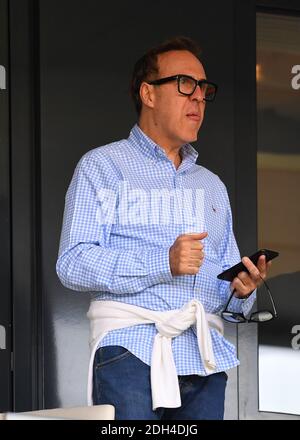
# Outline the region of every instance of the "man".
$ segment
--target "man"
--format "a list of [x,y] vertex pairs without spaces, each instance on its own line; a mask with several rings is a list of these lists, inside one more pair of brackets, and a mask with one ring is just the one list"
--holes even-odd
[[63,284],[70,289],[93,292],[90,310],[92,352],[89,379],[89,397],[95,404],[108,403],[115,405],[117,419],[223,419],[226,376],[225,370],[238,365],[234,348],[222,335],[222,323],[219,315],[234,288],[235,294],[230,306],[233,311],[248,313],[253,305],[255,294],[251,294],[266,276],[267,265],[263,256],[255,267],[246,256],[243,261],[250,273],[242,272],[230,283],[216,279],[219,273],[241,260],[232,229],[231,211],[226,189],[218,177],[203,167],[196,165],[197,153],[189,143],[196,140],[203,120],[206,102],[214,100],[217,86],[207,80],[196,43],[186,37],[178,37],[151,49],[136,63],[132,80],[132,94],[139,117],[128,138],[93,150],[84,155],[76,169],[67,195],[57,272]]

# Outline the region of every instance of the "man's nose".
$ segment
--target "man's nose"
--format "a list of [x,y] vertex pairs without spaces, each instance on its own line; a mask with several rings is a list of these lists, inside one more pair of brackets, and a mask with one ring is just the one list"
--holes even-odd
[[200,87],[200,85],[197,85],[197,86],[194,92],[191,96],[192,99],[196,99],[199,102],[205,102],[204,99],[205,96],[204,93]]

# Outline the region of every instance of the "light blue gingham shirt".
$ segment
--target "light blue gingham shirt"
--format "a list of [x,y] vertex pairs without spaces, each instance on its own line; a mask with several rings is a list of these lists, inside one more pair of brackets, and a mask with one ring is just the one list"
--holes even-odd
[[[240,261],[240,256],[232,229],[231,209],[226,189],[220,178],[202,166],[195,164],[198,154],[192,146],[186,143],[181,149],[182,162],[177,169],[161,147],[154,143],[136,124],[127,138],[89,151],[79,161],[67,192],[59,253],[56,270],[63,285],[73,290],[91,292],[92,300],[113,300],[161,311],[180,308],[194,297],[203,304],[206,312],[218,314],[224,307],[230,293],[229,283],[216,278],[219,273]],[[197,190],[203,190],[204,200],[203,231],[208,231],[208,237],[203,240],[205,254],[204,261],[197,275],[172,276],[169,264],[169,248],[180,234],[196,231],[183,221],[145,222],[123,221],[118,210],[122,202],[121,184],[126,184],[130,190],[138,190],[138,194],[148,194],[152,191],[174,191],[189,190],[194,198]],[[155,324],[143,324],[109,332],[101,342],[99,346],[122,345],[145,363],[150,365],[152,347],[156,331]],[[172,340],[173,355],[178,375],[187,375],[191,374],[206,375],[198,348],[195,328],[191,327]],[[238,365],[235,347],[215,330],[211,329],[214,353],[217,367],[216,372],[223,371]],[[231,310],[249,312],[255,299],[255,293],[245,300],[234,298],[231,303]],[[176,203],[168,207],[175,210]],[[110,202],[104,206],[105,197]]]

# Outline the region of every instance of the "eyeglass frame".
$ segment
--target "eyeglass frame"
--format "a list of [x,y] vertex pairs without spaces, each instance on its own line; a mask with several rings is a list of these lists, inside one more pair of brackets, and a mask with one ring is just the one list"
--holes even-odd
[[[246,318],[243,313],[235,312],[228,310],[228,307],[234,294],[236,291],[236,289],[233,290],[226,304],[224,309],[221,313],[221,317],[226,321],[235,324],[246,323],[244,322],[251,323],[255,323],[268,322],[278,317],[277,313],[274,300],[269,287],[266,281],[260,276],[267,291],[268,292],[271,303],[272,304],[273,312],[269,310],[259,310],[255,312],[252,312],[249,319]],[[251,319],[253,315],[256,315],[262,312],[267,312],[271,314],[272,318],[265,321],[262,321]],[[232,313],[234,317],[235,315],[243,319],[235,322],[229,320],[224,317],[225,312],[230,313]],[[250,293],[250,295],[248,297],[252,295]]]
[[[211,85],[215,88],[215,92],[213,96],[213,99],[209,100],[207,100],[204,96],[203,100],[207,102],[213,102],[215,98],[218,89],[218,85],[212,82],[205,79],[196,80],[196,79],[188,75],[184,74],[178,74],[176,75],[162,78],[148,82],[147,83],[151,85],[161,85],[172,81],[177,80],[177,88],[179,93],[186,96],[192,96],[195,91],[198,85],[199,85],[200,89],[202,84],[206,84]],[[192,92],[190,93],[185,93],[180,90],[180,78],[185,77],[194,81],[195,82],[195,86]]]

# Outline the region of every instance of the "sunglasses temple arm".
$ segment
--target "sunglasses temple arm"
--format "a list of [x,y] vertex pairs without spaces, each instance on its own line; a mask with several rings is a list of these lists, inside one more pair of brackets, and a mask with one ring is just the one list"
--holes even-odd
[[275,306],[275,302],[274,301],[269,287],[265,280],[262,277],[262,280],[265,286],[269,296],[274,312],[275,317],[277,317],[277,311]]
[[223,310],[224,311],[226,311],[231,300],[236,290],[237,289],[234,289],[231,294]]
[[269,292],[269,288],[268,290],[269,295],[273,308],[275,317],[277,317],[277,312],[273,298],[270,291]]

